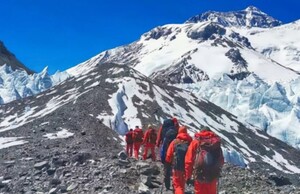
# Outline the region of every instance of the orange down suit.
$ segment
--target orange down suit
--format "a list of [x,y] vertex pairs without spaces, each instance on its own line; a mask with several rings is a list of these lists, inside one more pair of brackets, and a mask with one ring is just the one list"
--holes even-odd
[[[143,160],[146,160],[147,158],[148,151],[150,148],[151,152],[152,160],[154,161],[156,160],[155,149],[155,142],[150,142],[150,133],[152,132],[156,133],[155,129],[150,128],[145,132],[143,144],[144,144],[144,149]],[[153,130],[155,131],[152,131]]]
[[[186,180],[190,179],[192,175],[193,171],[194,162],[196,155],[197,149],[200,143],[199,140],[195,139],[191,142],[191,143],[186,154],[185,161],[185,170]],[[216,179],[211,182],[202,182],[196,179],[196,177],[195,176],[194,189],[194,193],[197,194],[216,194],[217,192],[217,179]],[[200,137],[207,137],[216,136],[216,134],[211,131],[203,130],[198,133],[195,134],[195,138]],[[222,164],[224,163],[224,160],[223,155],[220,159]]]
[[135,128],[133,131],[133,140],[134,138],[133,146],[134,152],[134,156],[137,160],[139,157],[139,151],[142,144],[143,140],[139,141],[137,141],[137,137],[138,133],[141,133],[141,136],[144,136],[142,129],[138,128]]
[[[171,164],[174,156],[175,146],[175,142],[179,140],[181,140],[186,141],[190,143],[192,141],[192,137],[187,133],[186,127],[183,126],[179,128],[179,133],[176,138],[176,139],[172,141],[168,148],[166,158],[166,162]],[[173,169],[172,177],[174,190],[175,190],[175,194],[184,194],[185,186],[185,172],[183,171]]]

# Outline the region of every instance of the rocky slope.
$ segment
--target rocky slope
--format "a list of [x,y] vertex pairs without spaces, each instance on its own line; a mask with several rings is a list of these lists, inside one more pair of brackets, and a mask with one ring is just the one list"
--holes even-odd
[[[158,127],[162,119],[167,116],[176,116],[182,124],[187,125],[191,134],[204,125],[210,126],[223,140],[223,151],[227,162],[241,166],[247,165],[253,172],[230,167],[225,172],[221,188],[228,193],[238,189],[238,185],[232,188],[232,177],[244,177],[242,185],[247,185],[252,183],[270,185],[264,188],[268,191],[289,189],[296,191],[295,185],[300,185],[299,175],[300,171],[300,152],[250,126],[246,126],[236,120],[234,116],[209,102],[195,97],[188,92],[172,87],[160,86],[138,72],[126,66],[111,64],[99,65],[91,71],[78,77],[72,78],[34,97],[30,97],[0,106],[0,155],[2,159],[0,166],[0,191],[4,193],[64,193],[160,193],[162,175],[159,163],[146,164],[117,157],[118,153],[122,150],[122,136],[131,125],[147,126],[150,122]],[[294,185],[277,188],[269,179],[270,173],[277,177],[284,177]],[[263,187],[253,188],[253,192],[260,191]],[[254,177],[262,177],[257,183]],[[246,175],[239,175],[241,172]]]

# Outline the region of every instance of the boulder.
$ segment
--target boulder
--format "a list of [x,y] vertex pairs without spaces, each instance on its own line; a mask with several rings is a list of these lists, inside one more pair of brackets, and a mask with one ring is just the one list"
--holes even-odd
[[128,157],[126,153],[124,152],[126,151],[122,151],[118,154],[118,158],[122,160],[126,160]]
[[34,168],[38,170],[42,170],[44,168],[49,168],[50,166],[48,162],[46,161],[41,161],[43,162],[36,163],[34,166]]
[[82,153],[78,153],[72,158],[72,162],[75,162],[73,163],[77,162],[81,164],[82,164],[86,161],[92,158],[92,155],[90,153],[84,152],[80,152]]
[[71,191],[77,188],[78,186],[78,184],[77,183],[73,183],[67,187],[67,191]]

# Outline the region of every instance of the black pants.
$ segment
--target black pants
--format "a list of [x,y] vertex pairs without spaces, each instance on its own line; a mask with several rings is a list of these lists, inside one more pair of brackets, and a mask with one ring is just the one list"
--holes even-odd
[[171,165],[168,164],[164,164],[164,182],[166,189],[168,189],[169,191],[171,184],[171,177],[172,169]]

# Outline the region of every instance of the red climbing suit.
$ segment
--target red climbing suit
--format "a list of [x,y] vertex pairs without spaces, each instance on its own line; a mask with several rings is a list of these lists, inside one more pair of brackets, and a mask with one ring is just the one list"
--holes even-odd
[[[189,146],[188,150],[186,154],[185,161],[185,168],[186,180],[187,180],[191,178],[193,172],[193,168],[195,160],[196,154],[197,149],[200,144],[199,140],[195,139],[194,139]],[[194,183],[194,193],[197,194],[216,194],[217,192],[217,179],[214,180],[210,182],[200,182],[200,181],[196,179]],[[195,134],[195,138],[199,137],[200,136],[207,136],[207,137],[211,136],[215,136],[216,134],[211,131],[209,131],[203,130]],[[219,160],[223,160],[221,162],[222,164],[224,163],[224,159],[223,157]]]
[[133,151],[133,131],[131,128],[130,131],[127,132],[125,136],[126,146],[126,152],[129,157],[132,157]]
[[152,160],[155,161],[156,159],[155,150],[155,146],[156,142],[157,134],[156,130],[151,127],[152,128],[150,128],[145,132],[143,144],[144,144],[144,147],[143,160],[146,160],[148,155],[148,151],[150,148],[151,152]]
[[[175,140],[173,140],[168,148],[167,154],[166,157],[166,162],[168,163],[172,163],[174,155],[175,143],[176,141],[180,140],[188,142],[190,142],[192,141],[192,137],[187,133],[187,130],[185,126],[181,126],[179,129],[178,134]],[[184,171],[176,170],[173,169],[172,178],[173,182],[173,186],[175,190],[175,194],[184,194],[186,180],[185,182],[185,173]]]
[[144,135],[142,129],[141,129],[138,127],[136,127],[133,131],[133,138],[134,142],[133,140],[134,157],[137,159],[139,159],[139,151],[141,146],[143,142],[143,137]]

